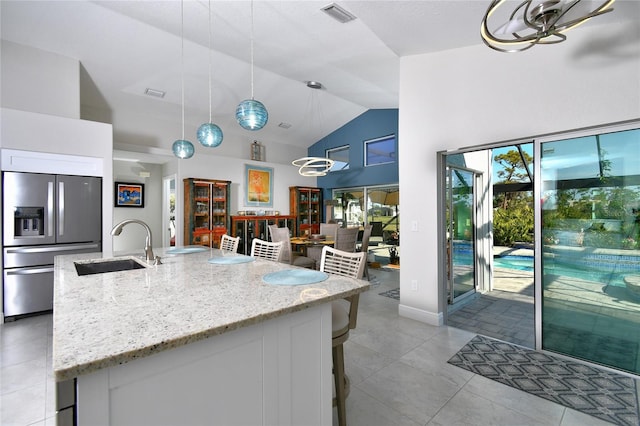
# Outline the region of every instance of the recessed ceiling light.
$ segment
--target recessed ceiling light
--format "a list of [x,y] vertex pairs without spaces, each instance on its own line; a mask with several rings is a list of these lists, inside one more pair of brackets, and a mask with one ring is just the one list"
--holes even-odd
[[148,88],[147,88],[144,93],[147,95],[155,97],[162,98],[164,97],[166,92],[164,91]]
[[280,122],[278,126],[284,129],[289,129],[291,126],[291,124],[284,122]]
[[314,89],[322,89],[323,87],[322,83],[315,81],[306,81],[307,88],[308,87]]
[[335,3],[332,3],[322,8],[321,10],[333,18],[342,23],[345,23],[356,19],[356,16],[347,11]]

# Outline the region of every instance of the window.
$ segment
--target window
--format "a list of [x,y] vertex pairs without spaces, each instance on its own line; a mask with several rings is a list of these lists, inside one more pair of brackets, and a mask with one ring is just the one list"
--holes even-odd
[[365,142],[365,166],[392,163],[396,161],[396,139],[395,135],[391,135],[366,141]]
[[373,224],[379,237],[383,236],[394,244],[399,230],[399,185],[385,186],[358,187],[345,189],[334,189],[332,193],[333,205],[333,212],[331,217],[343,226],[360,226],[365,223]]
[[347,146],[340,147],[327,150],[326,153],[327,158],[334,160],[334,164],[330,170],[330,172],[349,169],[349,162],[350,148],[347,144]]

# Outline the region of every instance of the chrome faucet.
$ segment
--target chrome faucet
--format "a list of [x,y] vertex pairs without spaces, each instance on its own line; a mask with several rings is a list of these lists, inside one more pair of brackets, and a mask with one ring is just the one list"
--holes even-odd
[[123,230],[124,226],[130,223],[135,223],[139,224],[144,227],[147,233],[144,250],[146,259],[148,261],[154,261],[155,265],[160,263],[160,259],[155,256],[152,250],[152,236],[151,231],[148,225],[144,222],[140,220],[134,219],[125,219],[113,227],[111,231],[111,236],[119,236]]

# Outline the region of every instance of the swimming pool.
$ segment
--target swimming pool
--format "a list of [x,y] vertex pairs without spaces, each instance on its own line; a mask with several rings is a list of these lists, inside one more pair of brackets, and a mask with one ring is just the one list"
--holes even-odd
[[[626,286],[623,280],[625,276],[632,274],[640,274],[640,257],[637,251],[577,251],[560,247],[549,250],[545,250],[543,260],[544,275],[548,276],[553,275],[564,276],[597,283],[622,287]],[[507,255],[502,256],[493,256],[494,268],[503,268],[534,273],[534,256]],[[465,242],[455,242],[454,247],[454,266],[473,266],[472,245]]]
[[[512,269],[533,272],[534,270],[534,256],[526,256],[507,255],[503,256],[494,256],[494,267]],[[472,257],[470,252],[462,255],[458,251],[454,260],[454,266],[472,266]]]
[[[565,276],[582,280],[600,283],[604,285],[612,285],[621,287],[625,287],[624,276],[631,274],[640,274],[640,263],[632,263],[620,261],[611,258],[609,262],[597,262],[573,259],[544,258],[543,263],[545,275],[552,275]],[[523,256],[507,255],[494,257],[494,268],[502,268],[533,273],[534,269],[534,256]],[[466,266],[470,266],[472,262],[471,256],[467,256],[461,257],[458,255],[456,265]]]
[[507,256],[494,257],[494,267],[498,267],[533,272],[534,270],[534,256],[525,256],[505,255]]
[[[545,275],[552,275],[565,276],[582,280],[621,287],[625,287],[624,277],[629,274],[640,274],[640,263],[632,264],[628,262],[617,262],[613,259],[609,262],[574,261],[568,259],[562,260],[551,258],[544,258],[543,263]],[[500,257],[494,257],[494,267],[511,269],[530,272],[534,271],[534,256],[518,256],[508,255]]]

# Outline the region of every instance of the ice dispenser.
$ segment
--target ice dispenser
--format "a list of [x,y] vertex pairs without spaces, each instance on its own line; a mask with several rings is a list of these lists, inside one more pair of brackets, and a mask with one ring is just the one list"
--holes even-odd
[[15,225],[14,228],[15,237],[44,236],[44,207],[16,207],[14,214]]

